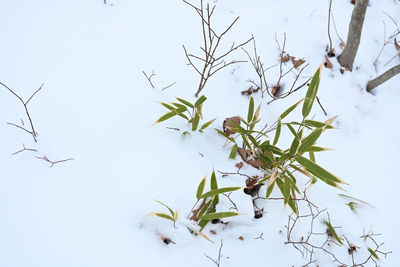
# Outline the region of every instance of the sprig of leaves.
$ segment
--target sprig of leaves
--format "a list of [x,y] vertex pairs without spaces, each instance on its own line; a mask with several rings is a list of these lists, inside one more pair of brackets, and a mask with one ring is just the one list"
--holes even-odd
[[172,221],[175,229],[175,223],[177,222],[178,218],[178,211],[175,211],[175,212],[168,206],[162,202],[158,200],[154,200],[162,205],[167,208],[170,214],[171,215],[165,214],[167,213],[157,212],[152,212],[148,214],[145,216],[143,217],[155,216]]
[[[227,137],[232,144],[232,148],[228,158],[235,158],[238,153],[244,161],[254,167],[263,169],[267,174],[259,183],[268,182],[266,198],[270,196],[276,183],[282,195],[284,204],[287,205],[297,214],[296,200],[300,194],[295,175],[297,173],[301,173],[310,179],[310,186],[314,184],[319,180],[338,189],[342,189],[341,184],[347,184],[342,180],[316,163],[315,154],[329,149],[322,147],[316,145],[319,139],[327,129],[334,129],[332,124],[336,117],[331,118],[324,122],[308,119],[310,114],[319,88],[322,66],[319,66],[310,83],[305,98],[300,100],[284,111],[270,128],[255,131],[255,127],[260,120],[259,118],[260,106],[254,113],[254,100],[252,96],[249,101],[247,120],[241,119],[242,126],[231,121],[228,123],[231,125],[230,130],[237,134],[234,136],[226,136],[223,132],[217,131]],[[282,148],[278,145],[281,134],[285,129],[289,130],[293,138],[290,144],[287,144],[286,148]],[[284,122],[285,120],[302,102],[302,117],[301,121]],[[238,137],[242,142],[241,144],[237,141]]]
[[211,125],[216,119],[216,118],[206,122],[199,127],[200,120],[203,120],[202,107],[207,98],[203,95],[197,99],[193,104],[188,101],[181,98],[176,98],[177,102],[172,102],[168,104],[160,101],[160,104],[170,111],[168,112],[156,120],[153,124],[154,125],[167,120],[173,117],[178,116],[186,120],[191,126],[191,131],[196,131],[197,129],[201,132]]

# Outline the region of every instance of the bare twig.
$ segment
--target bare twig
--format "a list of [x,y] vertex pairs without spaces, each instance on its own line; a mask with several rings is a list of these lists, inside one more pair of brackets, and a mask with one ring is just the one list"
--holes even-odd
[[219,250],[217,259],[212,259],[211,257],[204,253],[205,256],[213,262],[214,262],[217,267],[220,267],[222,253],[223,241],[221,238],[221,244]]
[[177,83],[175,82],[174,82],[169,85],[161,89],[162,91],[169,88],[170,87],[171,87]]
[[151,80],[153,76],[156,76],[155,72],[153,71],[155,70],[153,70],[151,75],[149,76],[143,71],[142,71],[146,78],[149,82],[153,89],[154,88],[155,88]]
[[330,33],[330,26],[331,12],[332,0],[329,0],[329,4],[328,17],[328,33],[329,43],[329,47],[328,56],[334,56],[332,44],[332,39]]
[[73,160],[75,159],[71,158],[61,160],[53,161],[49,160],[46,156],[41,156],[43,157],[35,157],[38,159],[43,160],[51,164],[50,167],[50,168],[54,166],[55,164],[68,161]]
[[37,150],[35,149],[25,147],[24,143],[23,145],[22,143],[23,148],[22,149],[17,151],[11,154],[14,155],[15,155],[20,153],[24,151],[30,151],[37,152]]
[[321,103],[319,98],[318,97],[317,95],[316,98],[318,103],[325,115],[326,117],[328,115]]
[[228,209],[230,210],[234,210],[238,211],[238,209],[236,205],[232,200],[230,197],[230,196],[232,193],[233,192],[228,193],[230,194],[222,193],[225,197],[227,197],[230,202],[233,206]]
[[[189,65],[199,74],[200,78],[199,84],[195,96],[198,97],[199,93],[202,91],[210,77],[222,69],[234,64],[245,62],[240,60],[225,61],[225,58],[234,51],[244,46],[252,40],[253,38],[237,45],[234,42],[228,50],[217,55],[217,51],[223,38],[232,28],[239,18],[238,16],[221,34],[217,34],[214,30],[212,24],[212,15],[214,14],[215,6],[211,7],[208,3],[204,7],[203,0],[200,1],[200,6],[198,7],[185,0],[182,1],[194,9],[201,19],[203,42],[204,42],[203,47],[200,47],[203,53],[202,57],[188,52],[184,45],[183,48]],[[195,60],[200,62],[196,64]]]
[[6,85],[4,83],[0,82],[0,86],[1,85],[4,87],[16,97],[22,104],[24,106],[25,112],[30,123],[31,129],[32,130],[28,130],[22,127],[12,123],[7,123],[10,125],[12,125],[25,131],[32,135],[33,138],[36,143],[37,141],[37,137],[38,133],[35,130],[32,119],[27,106],[28,104],[32,99],[42,88],[44,84],[42,82],[42,85],[29,97],[27,101],[25,101],[16,93]]
[[[242,47],[243,50],[247,55],[258,77],[258,83],[249,80],[252,84],[256,86],[256,89],[251,90],[251,93],[261,90],[262,94],[262,98],[264,95],[265,90],[271,97],[273,97],[269,91],[268,90],[268,86],[265,74],[265,71],[269,69],[270,68],[264,69],[264,65],[261,60],[261,58],[258,54],[256,44],[255,38],[253,36],[253,49],[254,57],[251,57],[249,53],[243,48]],[[251,89],[250,87],[249,90]]]
[[264,240],[263,236],[263,232],[260,234],[261,235],[253,239],[259,239]]

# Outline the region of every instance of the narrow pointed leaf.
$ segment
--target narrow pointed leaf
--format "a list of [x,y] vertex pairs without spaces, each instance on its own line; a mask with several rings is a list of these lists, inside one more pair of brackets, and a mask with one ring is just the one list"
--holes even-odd
[[379,260],[379,258],[374,250],[370,248],[368,248],[368,250],[373,257],[378,260]]
[[295,109],[304,99],[302,99],[290,107],[280,115],[281,120],[283,119]]
[[308,89],[306,95],[303,105],[302,114],[305,119],[308,116],[311,111],[314,101],[317,95],[317,92],[319,87],[321,72],[322,68],[322,64],[321,64],[315,73],[311,81]]
[[218,195],[223,193],[235,191],[242,188],[243,187],[223,187],[225,188],[214,189],[207,192],[200,196],[200,198],[205,198],[209,197],[218,196]]
[[229,157],[231,159],[235,159],[238,149],[238,147],[236,144],[232,147]]
[[192,125],[192,131],[195,131],[197,128],[199,123],[200,117],[201,116],[197,113],[196,113],[193,120]]
[[195,103],[194,106],[198,107],[199,106],[207,99],[203,94]]
[[277,126],[274,139],[273,144],[274,145],[276,145],[279,139],[281,131],[281,119],[279,116]]
[[202,131],[212,124],[216,119],[216,118],[213,119],[207,122],[202,125],[199,131]]
[[241,215],[241,213],[235,212],[214,212],[216,213],[211,213],[203,215],[200,219],[204,220],[208,220],[219,219]]
[[194,108],[193,104],[192,104],[189,102],[185,100],[180,98],[176,98],[178,101],[191,108]]
[[203,215],[206,214],[212,202],[212,199],[208,201],[201,209],[197,215],[198,218]]
[[206,177],[208,175],[205,175],[204,178],[203,178],[198,186],[196,194],[196,198],[199,199],[200,199],[200,198],[203,193],[205,187]]
[[329,124],[325,122],[321,122],[313,120],[305,120],[304,122],[307,126],[319,128],[326,127],[326,129],[334,129],[334,127]]
[[337,241],[342,245],[343,245],[343,241],[340,239],[335,230],[333,226],[332,228],[332,225],[327,221],[325,220],[323,221],[325,225],[326,225],[330,232],[336,240]]
[[346,183],[336,176],[321,167],[314,162],[306,158],[301,156],[298,156],[294,159],[299,163],[311,173],[322,180],[326,182],[327,181],[331,181],[330,185],[338,183],[341,183],[346,184]]
[[162,202],[158,200],[153,200],[159,203],[168,209],[171,215],[174,216],[174,213],[172,209]]
[[248,112],[247,121],[249,124],[252,120],[254,113],[254,99],[255,98],[251,97],[249,103]]
[[315,144],[315,143],[321,135],[325,128],[325,127],[321,128],[318,128],[316,129],[312,132],[305,138],[302,141],[298,149],[298,152],[300,155],[307,151],[307,149],[308,149]]
[[270,196],[272,194],[275,183],[275,182],[269,185],[268,186],[266,193],[266,198],[267,200]]

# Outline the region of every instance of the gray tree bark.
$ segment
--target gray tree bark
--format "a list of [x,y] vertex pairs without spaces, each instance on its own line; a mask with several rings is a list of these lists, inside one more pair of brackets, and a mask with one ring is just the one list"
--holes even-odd
[[349,26],[346,45],[342,54],[338,56],[338,60],[341,66],[351,71],[353,67],[354,60],[356,56],[360,42],[363,24],[369,0],[356,0],[355,6],[353,10],[351,20]]
[[366,90],[369,92],[378,86],[390,79],[396,75],[400,73],[400,64],[391,68],[385,72],[374,79],[369,81],[367,84]]

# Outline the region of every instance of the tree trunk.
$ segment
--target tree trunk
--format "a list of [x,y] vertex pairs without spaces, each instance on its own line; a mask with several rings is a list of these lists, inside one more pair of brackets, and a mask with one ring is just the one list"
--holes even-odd
[[400,64],[391,68],[379,76],[372,80],[370,80],[367,84],[366,90],[369,92],[381,84],[385,82],[390,79],[396,75],[400,73]]
[[338,60],[341,66],[351,71],[353,67],[354,59],[355,59],[360,42],[363,24],[365,17],[366,11],[368,4],[368,0],[357,0],[354,8],[352,14],[351,20],[349,26],[346,45],[342,54],[338,56]]

